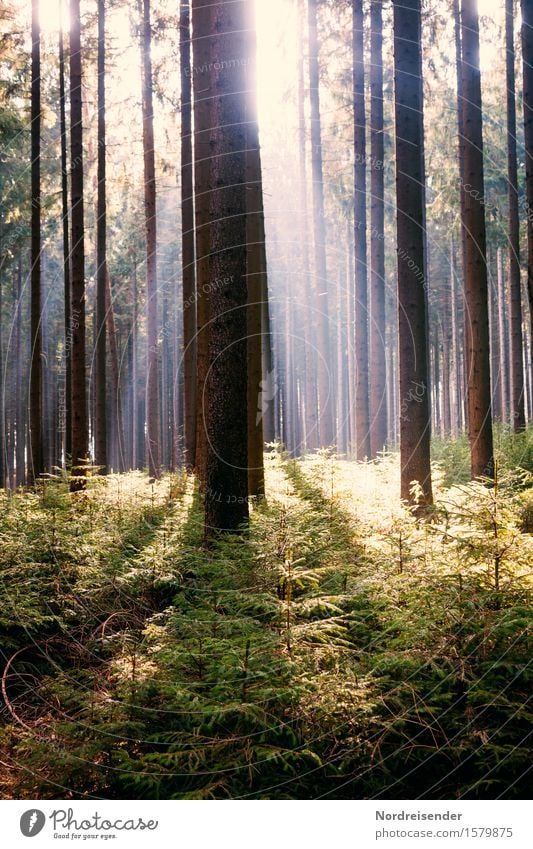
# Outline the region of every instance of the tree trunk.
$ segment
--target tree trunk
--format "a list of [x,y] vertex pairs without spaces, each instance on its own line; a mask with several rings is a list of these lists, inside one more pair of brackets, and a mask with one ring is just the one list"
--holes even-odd
[[107,432],[106,409],[106,270],[107,266],[106,255],[106,140],[105,111],[106,107],[105,94],[105,0],[98,0],[98,90],[97,94],[98,104],[97,207],[97,258],[96,281],[96,328],[95,351],[95,429],[94,437],[95,463],[100,473],[107,474]]
[[525,429],[523,354],[522,321],[520,255],[516,134],[515,71],[514,32],[514,0],[506,0],[505,10],[506,18],[505,28],[506,36],[506,79],[507,101],[507,144],[508,166],[508,201],[509,211],[508,215],[510,310],[510,339],[511,353],[510,360],[511,408],[511,419],[514,431],[518,432]]
[[86,465],[88,461],[88,429],[85,352],[85,281],[84,222],[82,99],[82,70],[80,36],[80,0],[70,0],[70,81],[71,123],[71,216],[72,238],[71,263],[71,317],[72,339],[71,349],[72,369],[72,462],[71,492],[82,489],[86,486]]
[[262,326],[263,296],[268,292],[260,145],[256,103],[257,94],[256,77],[256,26],[253,4],[247,0],[247,11],[249,22],[248,49],[250,58],[248,64],[248,111],[246,132],[246,215],[247,275],[247,319],[248,441],[248,492],[250,496],[262,497],[265,493],[263,454],[264,450],[263,417],[272,402],[272,375],[262,374],[263,330]]
[[353,98],[354,104],[354,235],[355,257],[355,292],[356,296],[355,313],[356,391],[355,395],[356,413],[356,456],[359,461],[371,455],[370,436],[368,354],[368,308],[367,275],[366,154],[365,75],[364,70],[364,33],[363,4],[362,0],[353,0],[352,7]]
[[154,134],[151,39],[150,0],[143,0],[143,14],[141,47],[142,53],[143,129],[144,181],[144,196],[146,247],[146,311],[147,333],[146,420],[146,445],[149,477],[156,479],[160,477],[160,433],[159,378],[158,303],[157,268],[156,188]]
[[331,364],[329,334],[328,285],[326,258],[326,240],[324,206],[324,195],[319,88],[319,72],[317,22],[317,0],[308,0],[309,62],[310,105],[311,121],[311,153],[313,196],[314,239],[316,287],[319,294],[318,302],[315,306],[319,316],[317,338],[319,352],[318,361],[319,434],[319,441],[322,448],[331,445],[335,441],[333,382],[330,377]]
[[465,289],[465,341],[468,382],[468,430],[471,453],[471,471],[473,479],[481,476],[492,477],[494,472],[490,375],[490,355],[488,313],[488,295],[484,190],[481,95],[479,61],[479,32],[476,0],[461,0],[462,90],[463,98],[461,152],[463,181],[461,187],[463,201],[462,208],[463,272]]
[[[396,158],[397,232],[399,323],[400,411],[401,497],[411,503],[415,503],[422,509],[432,503],[430,455],[430,437],[431,427],[428,379],[427,315],[425,275],[424,216],[423,127],[421,40],[421,15],[420,0],[394,0],[394,57],[395,79]],[[420,487],[415,499],[412,489],[413,481]]]
[[64,436],[64,462],[66,468],[70,461],[72,450],[72,436],[71,395],[72,391],[71,370],[71,345],[72,339],[71,316],[71,291],[70,268],[68,187],[66,105],[65,78],[64,39],[62,28],[59,32],[59,89],[60,111],[61,161],[62,232],[63,246],[63,275],[64,285],[63,289],[64,311],[64,381],[60,395],[60,421]]
[[107,328],[107,335],[109,339],[109,347],[114,405],[113,418],[118,458],[117,469],[122,472],[126,467],[126,454],[120,383],[120,365],[114,314],[111,286],[108,270],[106,266],[105,285],[105,301],[104,305]]
[[214,284],[209,295],[210,306],[209,363],[206,379],[207,409],[207,450],[205,500],[205,535],[207,540],[222,532],[236,532],[248,517],[247,430],[247,385],[246,184],[246,98],[248,77],[243,64],[237,57],[248,56],[246,0],[230,3],[218,3],[212,7],[212,17],[210,61],[215,69],[211,77],[212,121],[212,149],[210,185],[217,190],[211,192],[211,264]]
[[16,483],[17,487],[25,485],[25,423],[23,389],[22,352],[22,262],[20,252],[17,261],[17,282],[15,306],[15,397],[16,423]]
[[[315,450],[319,444],[319,440],[316,396],[317,374],[316,328],[316,316],[319,308],[318,289],[312,276],[308,245],[308,186],[306,160],[306,133],[304,67],[305,62],[304,37],[304,28],[300,26],[298,36],[298,128],[299,200],[300,212],[298,226],[298,231],[301,248],[302,299],[305,316],[303,331],[304,336],[305,354],[305,444],[306,450]],[[300,15],[305,16],[305,9],[302,5],[299,9]]]
[[184,392],[185,454],[185,465],[190,471],[195,465],[196,437],[196,283],[195,267],[192,135],[191,37],[190,2],[182,2],[180,17],[180,68],[181,90],[181,203],[182,225],[182,271],[183,313],[183,352],[182,367]]
[[383,11],[381,2],[372,2],[370,9],[371,43],[370,66],[370,137],[371,145],[370,168],[371,178],[370,225],[370,277],[369,300],[370,350],[369,398],[370,412],[370,456],[374,457],[384,449],[387,439],[386,367],[385,356],[385,257],[384,234],[384,149],[382,23]]
[[210,220],[210,165],[212,153],[210,144],[212,129],[212,103],[210,95],[211,72],[209,68],[210,58],[211,23],[212,3],[208,0],[192,0],[193,86],[194,116],[194,188],[195,210],[196,276],[196,431],[195,470],[202,487],[205,481],[206,446],[206,409],[205,382],[208,364],[209,326],[209,293],[212,286]]
[[43,470],[42,421],[42,339],[41,316],[41,192],[40,159],[41,105],[41,70],[40,51],[41,41],[38,0],[32,0],[32,45],[31,68],[31,248],[31,350],[30,377],[30,444],[31,458],[28,470],[28,481],[31,485],[38,479]]
[[[526,180],[525,180],[527,211],[527,286],[529,306],[530,332],[533,340],[533,5],[530,0],[521,0],[521,11],[522,21],[521,34],[523,69],[523,101],[524,123],[525,163]],[[531,357],[527,366],[530,376],[532,371]]]

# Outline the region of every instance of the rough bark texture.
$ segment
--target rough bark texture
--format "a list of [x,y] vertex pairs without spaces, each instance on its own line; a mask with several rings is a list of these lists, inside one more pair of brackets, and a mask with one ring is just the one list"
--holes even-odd
[[353,90],[354,112],[354,235],[355,257],[355,290],[356,296],[355,313],[356,389],[355,397],[356,411],[356,456],[358,461],[370,456],[369,380],[368,369],[368,314],[367,269],[366,160],[366,132],[363,11],[362,0],[353,0],[352,7]]
[[82,71],[80,37],[80,0],[70,0],[70,83],[71,147],[71,218],[72,236],[71,259],[71,325],[72,331],[71,350],[72,372],[72,467],[71,490],[75,491],[84,487],[86,480],[84,468],[88,460],[88,424],[86,386],[85,343],[85,271],[84,226],[83,159],[82,102]]
[[181,88],[181,203],[182,225],[182,276],[183,308],[183,356],[182,360],[185,440],[185,464],[189,470],[194,468],[196,444],[196,287],[194,231],[193,167],[192,158],[192,132],[191,42],[190,7],[188,1],[181,4],[180,23],[180,66]]
[[[527,225],[527,286],[529,306],[531,339],[533,339],[533,5],[530,0],[521,0],[522,27],[521,32],[523,67],[523,100],[526,179]],[[530,356],[527,369],[531,372],[532,365]]]
[[106,140],[105,111],[106,107],[105,96],[105,0],[98,0],[98,143],[97,172],[97,259],[96,282],[96,311],[95,370],[95,433],[94,438],[95,462],[101,474],[107,474],[107,432],[106,409]]
[[462,210],[463,271],[465,290],[465,334],[466,364],[468,379],[468,429],[471,452],[471,473],[473,478],[481,476],[492,477],[494,470],[492,431],[487,269],[483,163],[482,118],[479,61],[479,29],[475,0],[461,0],[462,90],[463,98],[461,152],[463,181],[461,188],[463,202]]
[[42,340],[41,317],[41,199],[40,166],[41,96],[41,81],[39,5],[38,0],[32,0],[32,44],[31,67],[31,195],[32,199],[31,212],[31,331],[30,392],[30,449],[31,455],[28,472],[28,479],[30,484],[37,480],[43,469],[42,422]]
[[394,0],[394,64],[395,86],[397,232],[398,270],[400,391],[399,407],[400,423],[401,479],[401,498],[413,502],[411,487],[414,481],[421,487],[417,499],[421,508],[432,503],[432,494],[430,460],[430,434],[431,428],[428,383],[427,316],[424,250],[424,176],[422,164],[423,120],[421,90],[421,17],[420,0]]
[[213,152],[211,162],[211,264],[213,279],[219,285],[213,285],[209,296],[210,306],[209,363],[206,379],[207,409],[207,451],[205,497],[205,532],[207,540],[221,532],[236,532],[248,517],[247,406],[247,372],[246,197],[246,102],[247,74],[242,58],[248,56],[246,0],[218,3],[212,9],[211,63],[215,69],[212,76]]
[[370,69],[370,142],[371,146],[370,155],[371,194],[370,205],[370,283],[369,292],[370,360],[369,386],[370,426],[370,452],[372,457],[384,449],[387,439],[386,365],[385,356],[385,259],[384,236],[384,128],[383,109],[382,2],[372,2],[370,10],[371,40]]
[[156,181],[155,176],[155,163],[151,42],[150,0],[143,0],[142,45],[143,131],[144,176],[144,199],[146,242],[146,300],[147,346],[146,407],[146,433],[148,469],[151,478],[160,478],[160,418],[159,395],[159,349],[157,311],[158,296],[157,279]]
[[326,260],[326,240],[324,206],[324,196],[319,89],[319,69],[317,23],[317,0],[308,0],[309,64],[310,107],[311,119],[311,150],[315,265],[316,285],[318,293],[318,302],[315,306],[319,316],[317,331],[317,338],[319,353],[317,360],[319,411],[319,440],[322,447],[333,444],[335,439],[333,381],[330,371],[331,367],[329,332],[328,283]]

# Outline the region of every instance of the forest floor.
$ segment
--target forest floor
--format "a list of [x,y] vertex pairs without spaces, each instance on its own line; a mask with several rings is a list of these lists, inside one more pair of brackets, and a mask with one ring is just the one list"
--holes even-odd
[[0,650],[2,657],[2,726],[0,730],[0,795],[4,798],[527,798],[532,760],[531,650],[533,538],[532,433],[506,443],[496,487],[465,483],[465,446],[460,442],[436,445],[436,508],[432,521],[418,522],[398,500],[399,458],[392,453],[371,464],[336,459],[326,451],[296,462],[275,451],[265,456],[268,500],[253,506],[249,531],[208,551],[202,547],[202,511],[192,478],[171,474],[152,486],[141,472],[91,480],[88,492],[70,497],[65,481],[46,481],[37,491],[0,496]]

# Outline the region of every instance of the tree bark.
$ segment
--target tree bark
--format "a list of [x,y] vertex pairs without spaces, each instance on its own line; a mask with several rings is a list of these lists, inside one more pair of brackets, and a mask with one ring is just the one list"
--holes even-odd
[[30,446],[31,458],[28,470],[28,481],[31,485],[38,479],[43,470],[42,421],[42,338],[41,315],[41,175],[40,152],[41,112],[41,61],[40,57],[41,41],[38,0],[32,0],[32,45],[31,68],[31,248],[31,331],[30,394]]
[[[533,4],[528,0],[521,0],[521,13],[522,19],[521,34],[523,69],[523,102],[524,124],[525,164],[526,179],[525,180],[527,211],[526,223],[527,229],[527,286],[531,337],[533,338]],[[532,372],[531,351],[527,366],[530,377]]]
[[319,69],[317,23],[317,0],[308,0],[309,64],[310,103],[311,123],[311,153],[313,197],[314,242],[316,285],[319,295],[316,306],[319,316],[317,332],[317,339],[319,351],[318,363],[319,434],[320,446],[327,447],[335,442],[333,382],[330,376],[331,363],[329,333],[328,282],[326,258],[326,239],[324,205],[324,194],[319,87]]
[[191,471],[195,465],[196,439],[196,288],[195,261],[192,138],[191,36],[190,2],[182,2],[180,16],[180,67],[181,89],[181,203],[182,225],[182,271],[183,313],[183,357],[182,362],[184,406],[185,442],[185,466]]
[[194,196],[195,218],[196,269],[196,429],[195,470],[202,488],[204,484],[206,472],[206,407],[205,384],[208,362],[209,326],[209,293],[212,286],[210,220],[210,188],[211,137],[212,129],[215,125],[212,116],[210,57],[211,21],[212,3],[208,0],[192,0],[193,86],[194,116]]
[[205,500],[205,535],[207,541],[221,532],[236,532],[248,518],[247,385],[246,184],[246,107],[247,75],[241,58],[248,55],[246,0],[236,0],[231,3],[218,3],[212,7],[211,63],[214,69],[211,79],[212,114],[211,203],[211,263],[213,282],[209,296],[210,307],[209,364],[206,379],[207,411],[207,450]]
[[96,281],[96,328],[95,351],[95,430],[94,440],[95,463],[100,474],[107,474],[108,461],[107,456],[106,387],[106,272],[107,268],[106,251],[106,120],[105,73],[105,0],[98,0],[98,47],[97,90],[98,112],[97,197],[97,258]]
[[72,332],[71,349],[72,371],[72,460],[71,492],[82,489],[86,486],[86,467],[88,460],[88,423],[86,390],[85,337],[85,274],[84,219],[83,152],[82,105],[82,69],[80,35],[80,0],[70,0],[70,82],[71,124],[71,216],[72,238],[71,261],[71,324]]
[[[397,233],[399,321],[400,420],[401,498],[423,509],[432,503],[430,452],[431,419],[430,414],[428,376],[427,304],[426,298],[424,224],[423,123],[421,43],[421,13],[420,0],[394,0],[394,64],[395,86]],[[413,482],[417,483],[420,489],[415,499],[412,489]]]
[[471,453],[471,477],[492,477],[494,473],[491,402],[488,306],[488,291],[486,251],[481,94],[479,63],[479,26],[475,0],[461,0],[462,89],[463,99],[461,148],[462,170],[462,219],[463,271],[465,290],[465,341],[468,382],[467,406],[468,410],[468,430]]
[[248,411],[248,495],[261,498],[265,493],[265,484],[263,458],[264,446],[263,423],[264,417],[272,403],[272,375],[262,373],[263,326],[262,319],[264,310],[263,299],[268,291],[260,146],[256,102],[256,26],[252,3],[248,0],[247,7],[249,33],[248,38],[249,61],[247,74],[248,84],[248,111],[246,131],[246,227],[247,267],[247,349]]
[[61,413],[60,420],[64,435],[64,461],[66,467],[70,461],[72,450],[72,427],[71,404],[72,383],[71,376],[71,296],[70,263],[69,216],[68,197],[67,135],[66,112],[64,40],[62,27],[59,33],[59,90],[60,112],[61,162],[62,231],[63,249],[63,277],[64,285],[63,289],[64,311],[64,382],[60,396]]
[[508,186],[508,214],[510,313],[510,336],[511,354],[510,358],[511,410],[511,419],[514,431],[519,432],[525,428],[523,355],[520,255],[516,129],[515,71],[514,30],[514,0],[506,0],[505,8],[506,56],[507,124]]
[[160,476],[160,417],[159,364],[160,358],[158,334],[157,236],[155,162],[151,38],[150,0],[143,0],[143,13],[141,47],[142,53],[142,90],[144,181],[144,200],[146,243],[146,311],[147,333],[146,420],[146,446],[149,476],[157,480]]
[[354,235],[355,257],[355,291],[356,295],[355,312],[356,391],[355,395],[356,413],[356,456],[359,461],[371,455],[369,401],[368,341],[367,247],[367,224],[366,205],[367,197],[366,174],[366,136],[363,4],[362,0],[353,0],[352,7],[353,96],[354,106]]
[[369,400],[370,410],[370,456],[374,457],[386,446],[387,436],[386,366],[385,357],[385,267],[384,226],[384,129],[383,106],[383,46],[382,26],[383,10],[381,2],[372,2],[370,9],[371,42],[370,65],[370,139],[371,143],[370,170],[371,177],[370,226],[370,277],[369,300],[370,350]]

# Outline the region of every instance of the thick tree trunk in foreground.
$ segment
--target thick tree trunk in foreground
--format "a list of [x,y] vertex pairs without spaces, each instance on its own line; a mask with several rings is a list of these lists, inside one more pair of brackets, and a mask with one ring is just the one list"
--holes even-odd
[[38,0],[32,0],[32,45],[31,68],[31,251],[31,341],[30,382],[30,448],[31,454],[28,471],[28,479],[30,484],[34,483],[43,471],[42,420],[42,339],[41,316],[41,200],[40,155],[41,107],[41,72],[40,49],[41,42]]
[[370,72],[371,103],[370,108],[370,140],[371,144],[370,169],[371,176],[370,229],[369,334],[370,338],[369,357],[371,366],[369,376],[370,434],[370,456],[374,457],[384,449],[387,439],[386,367],[385,354],[385,257],[384,234],[384,128],[383,109],[382,2],[373,2],[370,9],[371,39]]
[[195,464],[196,436],[196,286],[195,263],[193,177],[192,150],[192,98],[191,75],[191,26],[189,2],[182,2],[180,16],[180,68],[181,90],[181,204],[182,226],[182,276],[183,308],[183,347],[182,364],[185,437],[185,462],[187,469],[192,470]]
[[206,378],[207,410],[207,452],[205,494],[205,534],[208,539],[221,532],[235,532],[248,518],[247,403],[247,383],[246,184],[246,110],[247,72],[239,57],[248,56],[246,0],[216,4],[212,10],[212,19],[211,62],[215,68],[212,78],[212,151],[210,184],[217,189],[211,193],[211,264],[213,281],[218,281],[209,294],[211,324],[209,336],[209,366]]
[[159,349],[157,311],[158,298],[157,277],[156,183],[155,170],[153,96],[151,46],[150,0],[143,0],[143,15],[141,46],[142,52],[143,128],[144,178],[144,197],[146,244],[146,305],[147,339],[146,416],[146,434],[148,469],[151,478],[160,478],[160,419],[159,396]]
[[494,470],[491,401],[487,271],[483,163],[482,117],[479,60],[479,36],[478,19],[475,0],[461,0],[462,90],[463,97],[461,150],[463,183],[461,188],[463,199],[462,214],[463,270],[465,289],[465,332],[466,364],[468,379],[468,430],[471,453],[471,472],[473,479],[481,476],[492,477]]
[[356,456],[359,461],[371,455],[370,437],[368,347],[367,249],[366,180],[366,135],[363,6],[362,0],[353,0],[352,9],[353,98],[354,102],[354,234],[355,256],[355,290],[356,296],[355,315],[356,389],[355,395],[356,413]]
[[423,111],[421,77],[421,15],[420,0],[394,0],[394,62],[395,84],[397,235],[399,320],[400,402],[401,497],[413,504],[412,485],[415,481],[419,488],[416,501],[422,508],[432,503],[430,455],[430,438],[431,424],[429,402],[427,333],[427,310],[425,276],[424,213],[424,181],[422,149],[423,139]]
[[84,220],[83,153],[82,109],[82,91],[81,86],[82,72],[80,36],[80,0],[70,0],[70,86],[71,118],[71,219],[72,225],[71,272],[71,328],[72,332],[71,347],[72,375],[72,467],[71,490],[75,491],[84,488],[86,481],[85,468],[88,461],[88,427],[85,352],[85,275]]
[[95,370],[95,433],[94,437],[95,463],[101,474],[107,474],[107,432],[106,409],[106,239],[106,140],[105,111],[106,107],[105,96],[105,0],[98,0],[98,121],[97,192],[97,259],[96,282],[96,311]]

